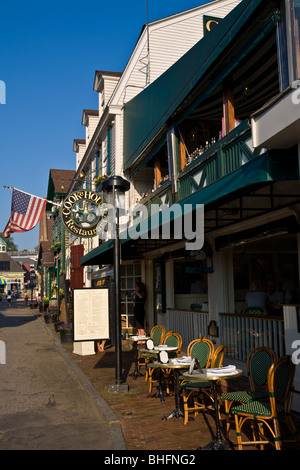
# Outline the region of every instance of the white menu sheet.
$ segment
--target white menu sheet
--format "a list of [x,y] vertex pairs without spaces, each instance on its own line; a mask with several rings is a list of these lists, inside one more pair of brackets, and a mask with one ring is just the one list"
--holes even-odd
[[74,290],[74,341],[84,341],[102,339],[109,339],[109,300],[108,289],[79,288]]

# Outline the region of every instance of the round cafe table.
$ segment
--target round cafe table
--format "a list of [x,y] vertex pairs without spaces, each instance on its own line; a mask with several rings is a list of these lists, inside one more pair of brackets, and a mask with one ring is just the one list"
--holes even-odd
[[190,366],[190,362],[180,362],[179,358],[169,359],[169,362],[163,364],[158,361],[154,362],[154,366],[163,369],[169,369],[173,370],[174,374],[174,379],[175,401],[175,408],[169,415],[162,418],[164,420],[168,420],[174,417],[179,418],[185,416],[181,406],[180,399],[179,374],[182,369],[188,369]]
[[[151,367],[158,368],[159,368],[159,375],[158,388],[157,386],[158,391],[155,393],[151,395],[150,393],[147,397],[148,398],[160,398],[161,401],[164,401],[164,398],[170,395],[166,391],[163,387],[162,380],[162,369],[157,365],[161,363],[159,362],[154,362],[156,363],[151,363]],[[178,350],[178,347],[174,347],[163,345],[158,345],[153,347],[153,349],[143,348],[141,348],[139,352],[149,354],[157,357],[161,351],[165,351],[168,353],[173,353]]]
[[[216,434],[214,439],[208,444],[204,448],[199,448],[196,450],[226,450],[232,447],[231,443],[229,441],[222,438],[222,433],[220,425],[218,409],[217,386],[217,381],[224,379],[233,379],[239,377],[243,374],[243,370],[237,369],[233,372],[226,371],[226,367],[219,369],[215,375],[210,375],[214,373],[209,370],[210,369],[205,369],[201,372],[194,370],[191,375],[189,372],[183,372],[182,375],[190,381],[211,381],[212,386],[214,405],[216,428]],[[224,372],[221,370],[224,369]]]
[[140,335],[135,335],[137,336],[130,336],[129,335],[128,340],[132,342],[132,349],[135,365],[135,369],[133,373],[132,374],[128,374],[135,380],[137,379],[137,377],[144,375],[140,373],[138,369],[138,352],[137,343],[141,341],[146,341],[151,338],[150,337],[145,335],[144,336]]

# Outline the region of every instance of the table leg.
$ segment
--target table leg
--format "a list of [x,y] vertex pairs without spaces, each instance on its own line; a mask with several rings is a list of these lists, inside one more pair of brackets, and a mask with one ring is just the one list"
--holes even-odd
[[164,398],[171,395],[164,390],[162,383],[162,376],[163,374],[161,368],[159,370],[159,384],[157,388],[158,390],[157,392],[151,395],[150,393],[147,397],[148,398],[160,398],[161,401],[164,401]]
[[175,383],[175,410],[172,411],[170,415],[163,417],[162,420],[168,420],[174,417],[178,418],[184,416],[184,413],[181,407],[180,398],[179,376],[179,371],[176,369],[174,369]]
[[217,392],[217,386],[216,381],[212,381],[212,385],[214,401],[215,420],[216,426],[216,434],[214,440],[209,443],[204,447],[196,449],[199,450],[228,450],[232,448],[232,446],[230,442],[222,438],[222,434],[219,417],[218,401]]
[[135,369],[133,373],[129,374],[129,376],[133,377],[134,380],[136,380],[138,376],[139,377],[143,375],[138,370],[138,350],[137,343],[135,342],[133,342],[132,348],[133,356],[135,364]]

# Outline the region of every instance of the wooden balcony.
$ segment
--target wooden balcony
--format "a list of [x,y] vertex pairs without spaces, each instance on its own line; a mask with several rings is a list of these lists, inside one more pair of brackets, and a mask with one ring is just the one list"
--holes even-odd
[[242,123],[229,133],[191,161],[180,173],[178,183],[178,202],[203,188],[212,184],[221,178],[233,172],[238,169],[243,165],[258,157],[264,151],[261,149],[253,149],[252,142],[251,127],[247,121],[243,121]]

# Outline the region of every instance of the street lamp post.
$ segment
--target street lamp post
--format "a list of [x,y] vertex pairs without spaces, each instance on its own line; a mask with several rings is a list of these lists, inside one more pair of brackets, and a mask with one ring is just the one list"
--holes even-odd
[[115,287],[115,352],[116,356],[115,375],[115,384],[109,385],[109,390],[115,392],[128,392],[128,385],[122,383],[122,353],[121,330],[121,304],[120,281],[120,254],[119,231],[119,225],[120,209],[125,208],[125,192],[129,190],[130,185],[128,181],[119,176],[114,175],[102,182],[102,189],[105,194],[106,202],[114,207],[114,215],[115,219],[113,225],[115,227],[114,234],[114,265]]

